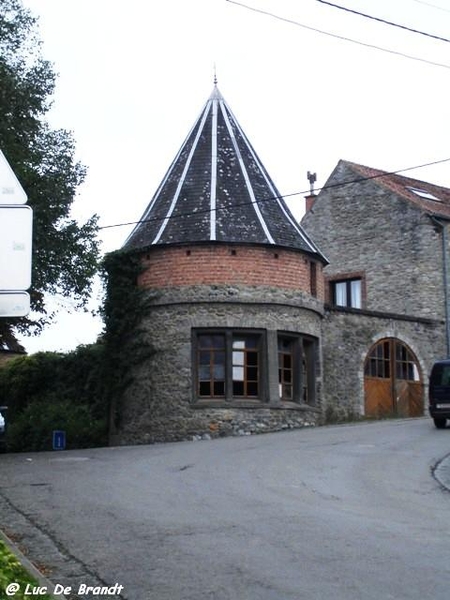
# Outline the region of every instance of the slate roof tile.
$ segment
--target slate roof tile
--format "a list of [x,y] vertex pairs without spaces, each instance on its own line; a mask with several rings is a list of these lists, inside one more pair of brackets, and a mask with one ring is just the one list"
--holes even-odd
[[304,251],[314,255],[320,260],[327,261],[293,216],[215,84],[214,89],[142,217],[124,245],[128,249],[146,249],[154,245],[205,242],[249,243],[282,246]]

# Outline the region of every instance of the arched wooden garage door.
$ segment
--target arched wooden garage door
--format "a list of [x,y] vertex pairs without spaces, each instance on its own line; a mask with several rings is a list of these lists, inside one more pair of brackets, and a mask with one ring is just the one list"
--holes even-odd
[[394,338],[386,338],[376,343],[369,352],[365,362],[365,376],[364,380],[365,394],[365,415],[378,418],[390,416],[409,417],[422,416],[424,412],[423,385],[419,364],[412,351],[403,343],[399,340]]

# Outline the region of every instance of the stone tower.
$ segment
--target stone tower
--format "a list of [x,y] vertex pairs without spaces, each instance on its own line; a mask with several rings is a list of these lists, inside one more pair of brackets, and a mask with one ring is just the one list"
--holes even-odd
[[124,252],[139,258],[142,268],[137,283],[147,296],[147,310],[142,314],[141,339],[152,351],[148,359],[129,373],[129,383],[122,398],[113,439],[116,443],[143,443],[270,431],[314,424],[320,419],[321,393],[320,329],[323,312],[324,287],[322,270],[326,259],[294,218],[216,85],[139,222],[124,245]]

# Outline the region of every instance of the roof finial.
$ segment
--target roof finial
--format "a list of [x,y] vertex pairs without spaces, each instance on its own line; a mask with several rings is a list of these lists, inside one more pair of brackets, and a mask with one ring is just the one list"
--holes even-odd
[[214,62],[214,78],[213,83],[214,81],[214,86],[217,86],[217,76],[216,69],[216,65]]

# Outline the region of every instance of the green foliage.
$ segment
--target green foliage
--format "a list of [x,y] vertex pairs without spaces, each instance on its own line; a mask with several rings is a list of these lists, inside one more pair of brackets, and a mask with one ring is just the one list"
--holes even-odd
[[81,226],[69,215],[78,188],[85,178],[85,167],[75,160],[75,145],[71,133],[65,130],[52,130],[44,118],[50,106],[55,83],[55,74],[51,64],[42,58],[36,20],[23,6],[20,0],[1,0],[0,10],[0,147],[28,195],[28,201],[34,212],[33,233],[33,261],[31,302],[35,318],[2,319],[0,323],[0,344],[10,346],[14,339],[13,332],[37,333],[52,317],[46,306],[44,292],[55,293],[72,298],[76,307],[83,307],[89,299],[93,277],[97,270],[99,253],[97,216],[93,216]]
[[[37,581],[26,571],[14,554],[11,553],[5,543],[0,540],[0,598],[8,598],[5,591],[8,585],[12,583],[17,583],[20,587],[19,591],[13,596],[15,600],[22,600],[28,597],[24,592],[28,584],[36,588],[38,585]],[[42,600],[50,600],[49,594],[39,595]]]
[[63,354],[44,352],[16,359],[0,369],[0,404],[8,405],[7,420],[8,424],[6,437],[7,447],[10,451],[47,450],[52,448],[52,431],[61,429],[66,431],[67,448],[99,446],[107,444],[107,424],[108,410],[102,377],[103,367],[104,347],[101,343],[88,346],[81,346],[71,353]]
[[101,312],[105,326],[105,332],[102,340],[105,346],[103,380],[107,383],[105,392],[109,402],[111,419],[110,426],[110,432],[114,432],[115,427],[119,426],[121,413],[121,398],[130,381],[132,367],[141,363],[152,355],[153,349],[145,343],[142,334],[142,320],[147,310],[147,305],[156,297],[137,285],[139,275],[142,271],[142,263],[138,255],[122,251],[117,251],[106,255],[102,267],[102,274],[105,290],[105,298]]
[[138,277],[142,270],[141,260],[138,255],[119,250],[108,254],[103,261],[102,270],[102,275],[105,287],[105,298],[101,312],[105,326],[105,338],[110,349],[119,350],[122,343],[132,336],[135,329],[141,319],[141,309],[145,291],[138,287]]
[[93,447],[100,445],[106,445],[106,419],[94,419],[89,405],[76,403],[68,400],[60,400],[56,396],[40,401],[31,403],[27,407],[8,428],[7,435],[7,447],[10,452],[52,450],[52,431],[57,430],[64,430],[66,434],[66,449]]

